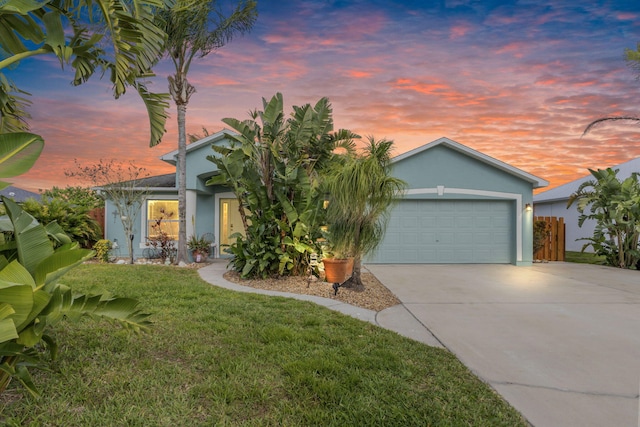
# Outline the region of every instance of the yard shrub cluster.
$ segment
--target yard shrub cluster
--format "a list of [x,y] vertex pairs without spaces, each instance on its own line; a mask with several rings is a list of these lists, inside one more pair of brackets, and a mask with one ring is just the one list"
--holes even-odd
[[580,227],[587,219],[597,221],[593,236],[582,239],[588,242],[582,248],[592,247],[596,255],[604,256],[606,264],[623,268],[636,268],[640,258],[639,242],[640,234],[640,184],[637,172],[622,181],[617,177],[618,170],[609,169],[603,170],[589,170],[595,179],[583,183],[568,201],[568,207],[575,203],[580,214],[579,221]]
[[[99,223],[90,215],[90,211],[101,204],[91,189],[84,189],[76,192],[78,197],[71,197],[60,190],[54,191],[52,190],[44,193],[41,202],[34,199],[28,199],[23,202],[22,208],[41,223],[46,224],[55,221],[70,236],[72,240],[77,242],[84,248],[91,248],[102,236],[102,230]],[[85,195],[86,199],[81,198],[81,194]]]
[[[370,138],[364,148],[358,151],[354,140],[361,137],[348,130],[334,131],[332,108],[327,98],[322,98],[314,105],[295,106],[289,118],[285,119],[282,94],[278,93],[269,100],[263,99],[263,111],[252,111],[250,120],[241,121],[231,118],[222,120],[240,135],[228,135],[232,142],[229,146],[212,146],[216,154],[208,157],[221,172],[206,183],[231,188],[239,202],[244,232],[235,234],[236,241],[225,251],[233,255],[230,265],[244,277],[266,277],[280,275],[300,275],[309,273],[311,254],[322,252],[321,240],[333,237],[329,244],[355,259],[355,271],[359,271],[360,256],[375,248],[384,234],[386,210],[404,186],[403,182],[390,176],[390,153],[393,143],[385,140],[379,141]],[[358,274],[354,274],[357,287],[362,285]]]
[[334,151],[338,146],[350,151],[354,149],[353,139],[359,137],[347,130],[333,131],[332,107],[326,98],[322,98],[314,105],[294,106],[292,116],[288,119],[284,115],[282,94],[278,93],[268,101],[263,98],[263,111],[253,111],[250,120],[242,121],[230,118],[222,120],[240,134],[236,136],[230,135],[233,143],[230,147],[212,146],[217,155],[207,156],[221,172],[209,180],[207,185],[223,185],[232,189],[240,204],[240,213],[244,228],[244,236],[236,234],[236,242],[227,250],[233,255],[232,266],[245,277],[265,277],[277,275],[301,274],[308,270],[309,257],[312,252],[319,252],[315,242],[322,237],[321,226],[325,224],[323,205],[326,197],[321,188],[321,180],[335,156]]

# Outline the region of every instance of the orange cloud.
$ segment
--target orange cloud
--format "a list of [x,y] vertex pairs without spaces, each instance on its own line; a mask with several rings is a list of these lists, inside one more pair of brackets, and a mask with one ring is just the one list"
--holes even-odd
[[372,74],[373,73],[369,72],[354,70],[349,70],[348,73],[349,76],[357,79],[364,78],[368,78],[372,76]]

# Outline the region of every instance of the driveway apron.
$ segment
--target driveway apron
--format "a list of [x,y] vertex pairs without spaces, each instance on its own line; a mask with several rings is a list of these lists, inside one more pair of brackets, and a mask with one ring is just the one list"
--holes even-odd
[[[368,269],[398,297],[411,315],[479,377],[489,384],[528,419],[535,426],[638,426],[640,374],[640,272],[590,265],[566,263],[546,263],[525,267],[506,265],[368,265]],[[398,329],[398,325],[385,325],[385,317],[381,311],[378,322],[382,325]]]

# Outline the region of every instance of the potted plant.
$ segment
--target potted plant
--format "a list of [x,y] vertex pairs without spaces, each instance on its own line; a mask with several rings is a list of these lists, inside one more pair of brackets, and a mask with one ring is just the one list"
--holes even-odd
[[361,278],[362,258],[376,249],[384,237],[389,209],[401,196],[406,186],[405,182],[391,175],[391,155],[392,141],[383,140],[377,141],[370,136],[368,143],[360,153],[346,155],[342,162],[336,162],[325,180],[325,190],[330,198],[327,205],[327,220],[331,244],[354,257],[354,267],[349,279],[344,285],[359,291],[365,290]]
[[325,240],[322,246],[322,261],[324,266],[325,276],[325,282],[341,284],[345,282],[351,275],[353,271],[354,259],[348,256],[347,257],[348,249],[342,246],[332,245],[328,231],[325,235]]
[[203,262],[206,258],[208,256],[211,242],[203,237],[199,237],[195,235],[191,235],[187,243],[188,248],[191,252],[194,261],[198,263]]

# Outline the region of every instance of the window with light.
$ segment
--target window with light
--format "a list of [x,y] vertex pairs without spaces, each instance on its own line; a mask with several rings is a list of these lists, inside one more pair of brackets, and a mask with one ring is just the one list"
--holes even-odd
[[157,238],[160,232],[166,233],[173,240],[178,240],[179,219],[178,216],[178,200],[147,200],[147,238]]

